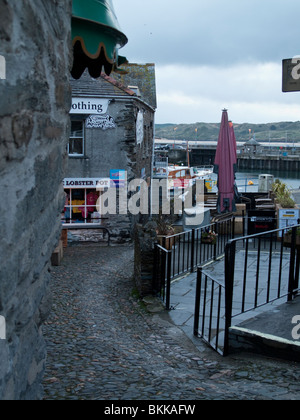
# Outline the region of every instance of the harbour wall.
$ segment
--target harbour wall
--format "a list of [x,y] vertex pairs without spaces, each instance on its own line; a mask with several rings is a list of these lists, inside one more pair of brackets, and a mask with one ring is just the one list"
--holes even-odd
[[[238,170],[258,170],[264,172],[276,171],[299,172],[300,170],[300,155],[294,155],[290,156],[261,154],[256,156],[238,156]],[[205,149],[200,150],[194,149],[190,151],[190,162],[191,166],[213,165],[215,158],[215,149]],[[187,152],[182,150],[175,150],[177,149],[168,151],[169,162],[175,164],[182,163],[187,164]]]
[[269,156],[262,156],[258,157],[238,157],[238,170],[260,170],[264,172],[278,171],[293,172],[300,172],[300,156],[290,157],[277,157],[277,158]]

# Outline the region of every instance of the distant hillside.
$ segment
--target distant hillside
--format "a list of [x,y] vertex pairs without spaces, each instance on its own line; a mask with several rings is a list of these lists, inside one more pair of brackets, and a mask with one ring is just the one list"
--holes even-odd
[[[260,142],[268,142],[270,137],[272,142],[278,141],[281,142],[288,140],[288,142],[300,142],[300,121],[298,122],[286,122],[262,124],[236,124],[234,125],[237,141],[241,141],[241,142],[249,140],[249,130],[256,135],[256,140]],[[182,124],[178,125],[172,124],[156,124],[156,138],[160,138],[184,140],[199,140],[203,141],[218,140],[220,124],[216,123],[197,123],[193,124]]]

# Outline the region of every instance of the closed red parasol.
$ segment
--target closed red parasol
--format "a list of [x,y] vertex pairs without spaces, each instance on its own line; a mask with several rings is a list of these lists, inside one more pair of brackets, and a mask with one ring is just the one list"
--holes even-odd
[[222,120],[221,125],[218,143],[215,160],[215,166],[214,171],[218,176],[218,188],[219,192],[218,203],[218,213],[234,212],[236,211],[235,198],[236,189],[235,182],[235,178],[237,159],[237,147],[233,124],[228,122],[228,114],[227,110],[223,110]]

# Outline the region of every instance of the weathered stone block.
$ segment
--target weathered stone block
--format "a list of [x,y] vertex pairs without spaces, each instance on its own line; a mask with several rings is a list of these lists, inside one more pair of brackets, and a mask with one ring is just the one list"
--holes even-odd
[[149,222],[144,225],[136,224],[134,237],[135,241],[135,280],[137,288],[139,292],[142,297],[150,295],[153,293],[153,284],[154,262],[154,244],[156,240],[156,224],[153,222]]
[[49,273],[49,262],[60,235],[60,215],[63,205],[62,181],[66,158],[66,145],[69,134],[69,122],[70,96],[69,75],[71,52],[70,44],[71,0],[28,0],[24,3],[17,0],[1,0],[0,5],[0,54],[6,58],[7,80],[0,80],[0,211],[1,215],[0,232],[0,315],[6,318],[7,340],[0,340],[0,400],[39,399],[42,395],[41,383],[46,355],[46,348],[40,327],[46,318],[50,308],[48,293]]

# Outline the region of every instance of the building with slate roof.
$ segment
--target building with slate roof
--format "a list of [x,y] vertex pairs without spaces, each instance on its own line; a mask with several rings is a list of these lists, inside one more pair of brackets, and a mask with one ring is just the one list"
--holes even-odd
[[[150,65],[142,66],[135,65],[139,70],[139,75],[134,74],[131,80],[128,74],[125,79],[111,77],[104,74],[98,79],[93,79],[86,71],[80,80],[72,80],[71,134],[68,146],[69,161],[64,182],[66,197],[66,203],[63,216],[64,227],[70,229],[79,228],[86,239],[84,229],[98,224],[108,228],[113,239],[117,242],[122,242],[130,240],[135,223],[139,220],[139,215],[134,216],[128,212],[120,211],[119,206],[119,197],[132,179],[141,179],[151,183],[153,149],[154,141],[154,121],[156,105],[155,68],[151,65],[151,77],[149,77]],[[107,190],[113,186],[117,196],[117,215],[109,211],[105,214],[106,210],[101,200]],[[147,84],[144,80],[143,73],[147,80]]]

